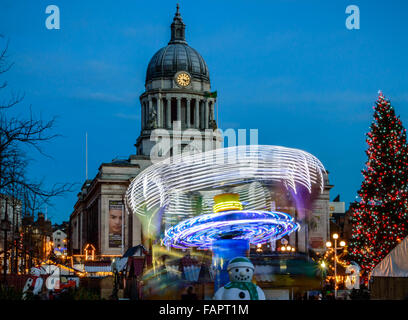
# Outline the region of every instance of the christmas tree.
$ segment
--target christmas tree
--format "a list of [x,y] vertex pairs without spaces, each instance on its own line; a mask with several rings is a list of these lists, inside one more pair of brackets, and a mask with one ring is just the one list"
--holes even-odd
[[358,193],[359,199],[350,206],[351,213],[352,233],[349,248],[350,258],[359,264],[363,272],[363,277],[366,281],[370,272],[408,233],[408,199],[407,195],[408,185],[408,157],[406,139],[406,131],[403,127],[401,120],[396,115],[390,101],[384,98],[383,94],[379,91],[379,96],[374,107],[374,119],[372,123],[366,140],[368,144],[366,168],[362,171],[364,180]]

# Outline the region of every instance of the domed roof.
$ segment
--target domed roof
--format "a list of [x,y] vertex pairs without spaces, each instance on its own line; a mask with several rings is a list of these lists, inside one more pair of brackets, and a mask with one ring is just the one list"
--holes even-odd
[[156,79],[165,78],[172,78],[178,71],[187,71],[193,78],[210,82],[209,81],[209,73],[207,65],[201,55],[194,49],[189,46],[185,40],[185,25],[182,20],[179,12],[179,8],[177,5],[177,11],[171,26],[171,39],[168,45],[156,52],[150,61],[147,69],[146,78],[146,82]]
[[171,44],[159,50],[151,59],[147,69],[146,82],[155,79],[172,77],[179,71],[186,71],[190,73],[193,78],[209,81],[209,73],[208,68],[203,58],[197,51],[186,44],[176,43],[178,44]]

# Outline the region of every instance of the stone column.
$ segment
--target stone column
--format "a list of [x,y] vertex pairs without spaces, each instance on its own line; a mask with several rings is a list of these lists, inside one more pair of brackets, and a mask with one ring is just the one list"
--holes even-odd
[[149,104],[147,99],[144,103],[144,122],[145,128],[146,128],[148,124],[149,114]]
[[209,103],[207,99],[205,101],[205,129],[209,128]]
[[144,120],[145,124],[145,128],[147,127],[149,115],[148,105],[148,101],[147,100],[144,102],[145,116]]
[[195,118],[194,116],[195,124],[195,128],[198,129],[199,129],[199,123],[200,125],[199,118],[200,120],[199,113],[199,100],[197,97],[195,100]]
[[212,120],[216,120],[215,115],[215,99],[212,99],[212,102],[211,106],[212,104],[211,110]]
[[145,106],[144,101],[141,101],[141,130],[143,130],[145,126]]
[[171,129],[171,97],[167,97],[167,111],[166,109],[167,115],[167,128],[170,129]]
[[204,128],[205,120],[204,100],[200,100],[200,129],[203,129]]
[[152,99],[150,95],[148,98],[148,103],[147,118],[147,124],[150,120],[150,115],[152,111],[153,107]]
[[191,118],[190,111],[191,98],[187,98],[187,102],[186,109],[187,107],[186,113],[187,113],[186,115],[187,119],[186,123],[186,127],[189,128],[191,127],[191,120],[190,122]]
[[161,99],[161,95],[159,94],[156,101],[157,101],[156,109],[157,119],[157,127],[160,128],[162,127],[162,110],[161,105],[162,107]]
[[180,121],[181,123],[181,98],[179,97],[177,97],[177,121]]

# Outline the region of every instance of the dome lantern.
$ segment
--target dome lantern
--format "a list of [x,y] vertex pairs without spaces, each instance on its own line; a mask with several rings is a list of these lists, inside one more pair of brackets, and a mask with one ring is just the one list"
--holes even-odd
[[177,10],[175,16],[171,25],[171,39],[169,43],[169,44],[180,43],[186,44],[185,37],[185,25],[182,20],[179,10],[179,4],[177,4]]
[[[146,85],[154,80],[173,79],[176,74],[181,71],[188,72],[190,77],[194,80],[205,83],[209,85],[210,80],[208,68],[202,56],[194,49],[188,45],[185,39],[185,24],[184,24],[179,11],[179,7],[177,4],[177,9],[171,27],[171,38],[167,46],[162,48],[154,54],[149,63],[146,74]],[[209,91],[208,87],[203,91]]]

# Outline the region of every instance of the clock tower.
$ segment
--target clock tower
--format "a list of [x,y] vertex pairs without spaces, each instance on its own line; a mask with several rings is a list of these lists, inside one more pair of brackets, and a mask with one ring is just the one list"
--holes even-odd
[[141,114],[141,133],[136,143],[137,155],[161,158],[174,155],[178,152],[188,150],[193,152],[210,150],[221,146],[222,139],[218,133],[215,114],[216,97],[210,94],[211,90],[209,73],[207,64],[199,53],[187,44],[185,37],[185,25],[182,19],[177,4],[177,10],[171,25],[171,38],[167,46],[163,47],[153,55],[147,68],[145,86],[145,92],[140,96]]

